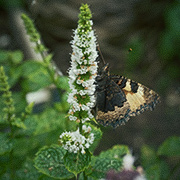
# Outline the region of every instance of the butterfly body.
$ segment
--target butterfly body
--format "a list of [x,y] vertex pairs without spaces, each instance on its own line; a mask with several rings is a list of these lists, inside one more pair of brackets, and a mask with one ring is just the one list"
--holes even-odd
[[152,90],[136,82],[126,78],[122,76],[114,75],[109,75],[109,66],[110,65],[106,64],[99,73],[96,79],[97,86],[96,87],[96,114],[95,116],[97,121],[104,126],[111,126],[115,128],[123,124],[128,121],[130,117],[138,115],[148,109],[152,110],[159,101],[159,95]]

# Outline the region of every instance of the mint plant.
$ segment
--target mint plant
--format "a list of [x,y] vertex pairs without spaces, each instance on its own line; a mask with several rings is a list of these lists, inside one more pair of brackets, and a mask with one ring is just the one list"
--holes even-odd
[[[87,4],[83,4],[80,8],[79,20],[77,29],[74,32],[74,36],[71,42],[72,47],[71,62],[71,66],[69,70],[69,81],[70,91],[68,95],[68,102],[70,106],[68,117],[70,121],[75,121],[77,128],[73,131],[66,131],[61,134],[59,139],[60,145],[52,145],[49,147],[44,147],[38,152],[34,161],[35,163],[35,167],[41,172],[49,176],[60,179],[68,179],[74,176],[81,179],[85,179],[89,178],[96,179],[105,178],[107,171],[112,169],[119,170],[123,167],[123,156],[130,152],[126,146],[117,146],[113,148],[105,153],[101,153],[98,157],[92,155],[95,148],[102,135],[101,130],[89,123],[95,119],[91,111],[95,104],[95,80],[97,73],[98,65],[97,58],[98,54],[96,50],[96,39],[92,27],[93,23],[91,19],[92,16],[89,8]],[[53,159],[62,159],[58,162]],[[107,153],[109,157],[105,155]]]

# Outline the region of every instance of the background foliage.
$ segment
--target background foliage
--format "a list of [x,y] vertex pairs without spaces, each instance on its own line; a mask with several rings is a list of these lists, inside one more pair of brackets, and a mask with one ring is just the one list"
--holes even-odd
[[[124,75],[150,87],[160,93],[162,103],[152,112],[147,112],[139,117],[133,118],[124,126],[122,126],[115,130],[102,128],[104,133],[101,141],[95,151],[95,155],[101,154],[91,160],[97,166],[96,161],[103,161],[101,150],[106,150],[117,144],[127,144],[137,156],[142,156],[136,163],[140,164],[144,167],[149,179],[165,179],[169,178],[174,179],[179,176],[179,139],[180,93],[179,78],[180,80],[179,55],[180,42],[179,38],[180,26],[179,22],[180,8],[180,4],[178,0],[153,1],[149,0],[112,1],[88,1],[93,15],[94,27],[98,36],[98,40],[106,62],[110,63],[112,73]],[[81,1],[60,1],[56,0],[50,1],[38,1],[33,5],[28,1],[19,0],[15,1],[7,0],[9,1],[0,1],[0,7],[1,11],[0,16],[0,65],[4,67],[5,72],[8,77],[8,82],[11,88],[15,109],[17,116],[21,116],[27,105],[26,97],[27,93],[36,91],[49,86],[52,82],[45,67],[42,62],[36,61],[36,57],[27,46],[22,35],[18,18],[15,18],[21,10],[31,13],[39,32],[42,36],[43,41],[51,52],[53,52],[53,58],[64,75],[69,67],[69,54],[71,50],[69,42],[71,40],[72,30],[76,28],[77,16]],[[10,178],[9,167],[9,154],[13,147],[14,161],[13,167],[15,167],[16,175],[19,179],[38,179],[39,176],[43,179],[50,178],[37,172],[33,165],[32,160],[36,152],[45,145],[57,144],[57,140],[64,127],[68,127],[73,130],[73,125],[68,124],[65,117],[68,109],[68,105],[66,101],[66,91],[67,83],[66,78],[59,78],[62,92],[60,97],[56,89],[49,88],[51,95],[48,101],[35,105],[32,114],[24,120],[24,124],[28,129],[16,129],[16,141],[11,141],[6,135],[9,131],[9,125],[2,121],[3,111],[4,104],[0,103],[0,117],[1,121],[0,128],[1,132],[0,137],[1,144],[0,151],[1,156],[0,159],[2,167],[0,171],[2,180]],[[100,176],[91,168],[92,177]],[[132,51],[128,52],[129,47]],[[0,101],[3,102],[1,95]]]

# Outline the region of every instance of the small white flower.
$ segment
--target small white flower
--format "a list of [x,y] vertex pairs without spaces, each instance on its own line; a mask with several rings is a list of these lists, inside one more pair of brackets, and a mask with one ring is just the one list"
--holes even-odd
[[77,119],[77,117],[75,116],[70,115],[69,118],[71,121],[76,121]]
[[83,124],[84,122],[85,124],[85,122],[90,120],[90,118],[89,117],[81,119]]
[[[86,121],[91,119],[93,116],[90,112],[92,107],[94,107],[95,101],[94,93],[95,91],[95,84],[94,86],[95,79],[97,72],[97,64],[96,59],[98,55],[98,54],[96,50],[96,38],[93,30],[88,31],[86,34],[82,34],[81,37],[78,33],[81,27],[79,24],[78,27],[73,33],[74,35],[72,42],[71,40],[71,44],[73,52],[71,55],[71,66],[69,72],[69,83],[71,91],[68,98],[68,102],[71,106],[73,108],[73,112],[80,111],[81,109],[88,112],[89,117],[84,117],[82,121]],[[82,96],[86,95],[90,95],[90,101],[85,104],[78,104],[77,99],[76,100],[74,94],[78,94]],[[81,75],[85,75],[88,71],[92,74],[88,80],[84,80],[80,78]],[[81,90],[77,90],[75,87],[75,83],[80,86],[84,87],[84,90],[80,89]],[[87,21],[88,24],[92,25],[92,21]],[[71,120],[76,119],[72,116],[69,116]],[[85,32],[82,29],[81,32]],[[88,57],[87,59],[84,57]],[[83,46],[83,51],[82,49]]]
[[88,144],[87,142],[85,145],[86,148],[89,148],[90,146],[89,142]]
[[[71,132],[63,132],[60,136],[60,140],[59,140],[64,148],[65,149],[69,151],[69,152],[73,152],[76,153],[80,150],[83,155],[85,153],[85,149],[89,148],[92,143],[93,143],[94,139],[94,135],[93,133],[89,133],[88,136],[89,137],[86,137],[81,134],[80,135],[79,128],[77,131]],[[83,125],[82,129],[86,132],[89,132],[90,132],[91,128],[90,126]]]

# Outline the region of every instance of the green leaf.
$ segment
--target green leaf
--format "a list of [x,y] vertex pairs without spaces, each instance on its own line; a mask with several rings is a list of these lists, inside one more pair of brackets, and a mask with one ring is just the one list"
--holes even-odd
[[180,137],[172,136],[174,137],[169,137],[168,139],[164,141],[162,145],[159,147],[158,151],[158,155],[162,155],[173,156],[180,156]]
[[38,148],[36,147],[40,144],[39,143],[35,141],[38,141],[38,138],[36,138],[32,136],[33,137],[20,137],[16,139],[15,139],[14,143],[14,147],[13,154],[15,156],[23,158],[27,157],[27,154],[30,154],[28,153],[34,150],[32,149]]
[[100,179],[105,177],[106,173],[110,170],[112,170],[112,169],[117,171],[121,169],[122,168],[123,156],[129,153],[130,153],[129,149],[127,146],[123,145],[115,145],[110,149],[106,151],[101,152],[99,156],[97,157],[93,157],[91,163],[90,167],[87,171],[86,169],[86,174],[87,174],[92,177],[96,179]]
[[87,149],[85,154],[83,154],[79,151],[78,153],[69,153],[68,151],[64,157],[64,162],[67,169],[71,172],[77,176],[77,174],[83,171],[88,167],[91,160],[91,154]]
[[99,156],[97,157],[93,157],[92,159],[90,168],[86,170],[86,174],[87,174],[92,177],[96,179],[100,179],[105,177],[106,173],[110,170],[114,169],[114,170],[118,171],[122,168],[123,156],[129,153],[130,153],[129,149],[127,146],[123,145],[117,145],[115,146],[114,146],[110,149],[106,151],[101,152]]
[[64,76],[59,76],[58,79],[58,86],[59,88],[64,90],[69,91],[69,88],[68,77]]
[[27,103],[23,93],[21,92],[13,92],[12,97],[14,101],[14,105],[15,107],[16,113],[21,113],[23,110],[24,112],[24,110],[27,105]]
[[60,102],[55,103],[55,107],[59,110],[57,111],[64,112],[68,112],[68,111],[70,107],[69,103],[67,101],[68,95],[69,93],[68,92],[64,92],[62,95],[61,93]]
[[44,147],[37,153],[35,158],[34,160],[35,166],[38,170],[44,174],[49,175],[47,176],[53,177],[59,179],[69,179],[73,177],[73,174],[68,171],[65,167],[63,158],[65,154],[66,151],[61,147],[57,145],[52,145],[49,147]]
[[11,151],[13,146],[13,144],[8,137],[7,134],[1,133],[0,134],[0,155],[2,155],[6,153]]
[[[59,132],[57,129],[53,131],[46,133],[45,133],[35,136],[30,131],[29,129],[25,130],[20,129],[19,131],[18,131],[21,136],[22,137],[16,138],[15,142],[13,146],[13,152],[14,156],[22,158],[26,158],[28,154],[28,157],[34,157],[34,153],[38,151],[37,150],[46,145],[51,145],[52,143],[56,143],[59,136],[59,134],[61,134],[61,131]],[[29,127],[31,125],[30,123]]]
[[14,52],[10,52],[9,57],[11,60],[13,64],[20,64],[18,63],[22,62],[23,58],[23,55],[21,51],[12,51]]
[[172,32],[173,30],[176,35],[178,39],[179,38],[180,32],[180,24],[179,20],[180,14],[179,8],[180,10],[180,5],[178,1],[177,3],[173,3],[171,7],[169,8],[167,8],[165,15],[165,20],[168,30],[169,28]]
[[113,158],[120,159],[120,161],[123,157],[125,155],[129,153],[130,153],[128,146],[122,145],[116,145],[114,146],[110,149],[106,151],[101,152],[99,156],[101,158]]
[[168,179],[169,173],[170,175],[170,170],[167,164],[168,163],[166,163],[163,161],[160,162],[155,164],[151,166],[146,170],[145,171],[146,176],[148,180],[159,180]]
[[8,51],[4,51],[0,50],[0,63],[6,63],[8,59],[9,55]]
[[16,176],[18,180],[36,180],[41,176],[41,172],[40,174],[36,169],[33,164],[33,161],[29,159],[27,160],[26,160],[20,169],[16,171]]
[[26,129],[27,128],[24,123],[25,122],[21,122],[23,121],[19,118],[15,118],[11,124],[14,126],[18,127],[19,128]]
[[37,123],[36,129],[34,133],[36,135],[41,134],[43,133],[52,131],[58,128],[60,129],[58,130],[63,129],[65,129],[66,125],[66,123],[65,114],[61,113],[59,113],[54,109],[46,109],[45,111],[35,117],[35,121],[37,122],[36,125]]
[[29,116],[23,121],[26,127],[29,127],[26,129],[22,129],[18,130],[21,132],[19,133],[25,134],[31,137],[32,137],[33,134],[34,136],[37,127],[39,122],[40,123],[42,122],[38,121],[38,116],[33,114],[32,114]]
[[22,66],[23,77],[26,79],[22,82],[22,85],[25,91],[27,92],[32,91],[36,91],[51,84],[52,83],[48,73],[46,69],[42,63],[41,62],[33,61],[26,61]]
[[87,123],[86,124],[86,125],[91,127],[92,131],[91,129],[91,133],[95,134],[94,135],[94,141],[92,145],[91,145],[89,149],[92,153],[93,152],[99,143],[100,140],[102,136],[102,132],[100,128],[96,128],[98,127],[91,125],[93,124]]
[[17,65],[19,66],[15,65],[12,65],[9,70],[8,74],[9,78],[8,81],[11,87],[16,84],[22,75],[22,70],[21,66]]
[[48,54],[44,59],[44,60],[47,64],[47,65],[51,62],[53,55],[52,54]]
[[86,174],[91,177],[98,180],[98,179],[105,178],[106,174],[108,171],[113,169],[114,170],[119,171],[122,167],[122,161],[124,160],[120,159],[113,158],[107,157],[92,157],[92,159],[90,167],[86,170]]
[[18,51],[0,51],[0,62],[3,63],[7,63],[5,64],[10,63],[14,64],[12,65],[20,64],[18,63],[22,62],[23,58],[23,55],[21,51],[17,50]]
[[159,160],[157,156],[155,151],[150,146],[144,145],[141,149],[141,162],[143,167],[146,168],[150,167],[150,166],[159,162]]

